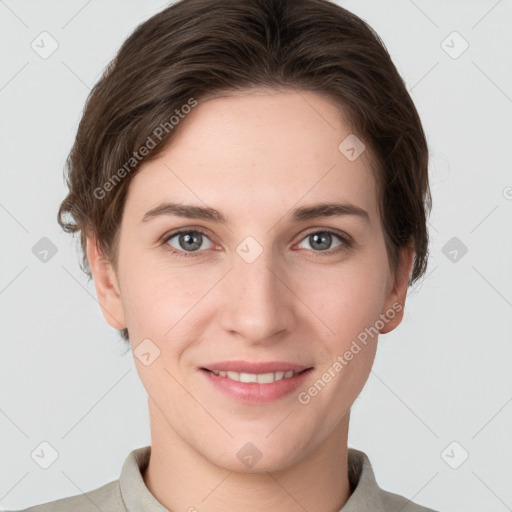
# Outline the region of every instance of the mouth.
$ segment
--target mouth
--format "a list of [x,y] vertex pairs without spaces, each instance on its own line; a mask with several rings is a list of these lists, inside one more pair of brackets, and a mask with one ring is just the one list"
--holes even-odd
[[[261,370],[249,372],[233,370],[234,367],[240,368],[239,364],[234,362],[228,365],[230,369],[217,365],[219,368],[204,367],[198,368],[206,378],[206,382],[216,391],[229,398],[243,404],[258,405],[275,401],[293,393],[300,387],[306,385],[309,374],[315,370],[313,366],[308,367],[295,365],[280,365],[281,369],[276,369],[276,363],[264,363],[265,368],[272,367],[273,371]],[[286,369],[292,366],[296,369]],[[248,365],[242,365],[245,369]]]
[[286,371],[282,370],[274,372],[260,373],[253,373],[233,371],[223,370],[213,370],[206,368],[201,368],[201,370],[208,372],[220,377],[225,377],[237,382],[250,383],[269,384],[280,380],[293,378],[294,376],[299,375],[312,369],[312,367],[298,371],[290,370]]
[[216,371],[232,371],[241,373],[258,374],[262,374],[266,373],[284,371],[284,372],[291,371],[298,373],[306,369],[311,368],[311,365],[305,365],[283,361],[259,361],[237,360],[224,361],[212,362],[204,365],[202,368],[207,370]]

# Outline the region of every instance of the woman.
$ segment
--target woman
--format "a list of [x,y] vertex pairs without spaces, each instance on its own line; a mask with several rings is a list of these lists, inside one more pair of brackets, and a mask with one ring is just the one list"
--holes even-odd
[[428,181],[428,149],[418,113],[382,42],[365,22],[339,6],[324,0],[181,0],[140,25],[127,40],[90,95],[68,162],[70,192],[60,207],[59,222],[68,232],[80,232],[84,271],[93,278],[106,322],[120,331],[134,355],[138,373],[148,394],[152,445],[130,452],[119,479],[93,491],[27,509],[40,512],[53,510],[158,511],[301,510],[343,511],[427,511],[432,510],[378,487],[367,454],[347,446],[350,409],[368,379],[380,335],[394,330],[402,320],[408,287],[425,274],[428,251],[427,215],[432,205]]

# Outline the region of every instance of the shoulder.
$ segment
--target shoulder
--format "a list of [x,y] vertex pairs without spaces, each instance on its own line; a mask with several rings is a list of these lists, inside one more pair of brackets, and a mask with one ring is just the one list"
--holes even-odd
[[365,510],[371,510],[375,512],[440,512],[435,510],[422,506],[403,496],[393,493],[382,488],[378,484],[373,469],[372,465],[367,455],[362,451],[353,448],[349,448],[348,453],[348,469],[349,477],[352,493],[345,507],[339,512],[355,512]]
[[428,508],[413,502],[403,496],[381,489],[380,491],[381,499],[383,506],[384,510],[389,511],[395,511],[399,510],[402,512],[440,512],[435,510]]
[[11,512],[92,512],[125,512],[129,510],[139,510],[144,508],[140,505],[151,505],[153,510],[166,511],[151,494],[146,486],[142,475],[148,463],[151,450],[151,445],[137,448],[131,451],[125,460],[119,478],[93,490],[64,498],[55,501],[39,504],[26,509]]
[[119,480],[115,480],[89,492],[84,493],[33,506],[29,508],[11,512],[97,512],[100,510],[107,512],[126,512],[121,495],[119,485]]

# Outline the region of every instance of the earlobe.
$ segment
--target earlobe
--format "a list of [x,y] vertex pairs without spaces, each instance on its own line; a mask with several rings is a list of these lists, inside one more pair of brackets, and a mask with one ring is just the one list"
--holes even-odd
[[110,326],[116,329],[123,329],[127,327],[121,298],[120,289],[117,277],[111,263],[105,258],[97,241],[94,237],[87,237],[87,257],[94,281],[98,299],[104,318]]
[[397,271],[393,277],[393,281],[390,292],[385,302],[385,308],[382,314],[388,319],[385,323],[385,326],[380,331],[381,335],[387,333],[395,329],[401,322],[403,318],[405,305],[409,283],[409,280],[414,260],[414,247],[410,245],[399,249],[399,265]]

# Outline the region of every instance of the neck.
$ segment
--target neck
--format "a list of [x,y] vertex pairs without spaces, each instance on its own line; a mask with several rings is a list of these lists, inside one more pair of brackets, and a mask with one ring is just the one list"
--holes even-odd
[[347,445],[349,412],[322,443],[291,465],[272,471],[239,473],[219,466],[199,453],[197,447],[192,446],[167,425],[163,426],[162,417],[155,418],[158,414],[150,399],[151,429],[151,455],[148,465],[143,474],[144,481],[148,489],[159,502],[170,511],[230,512],[254,509],[256,505],[259,510],[279,510],[283,512],[303,512],[308,509],[329,512],[339,512],[351,495],[347,466]]

